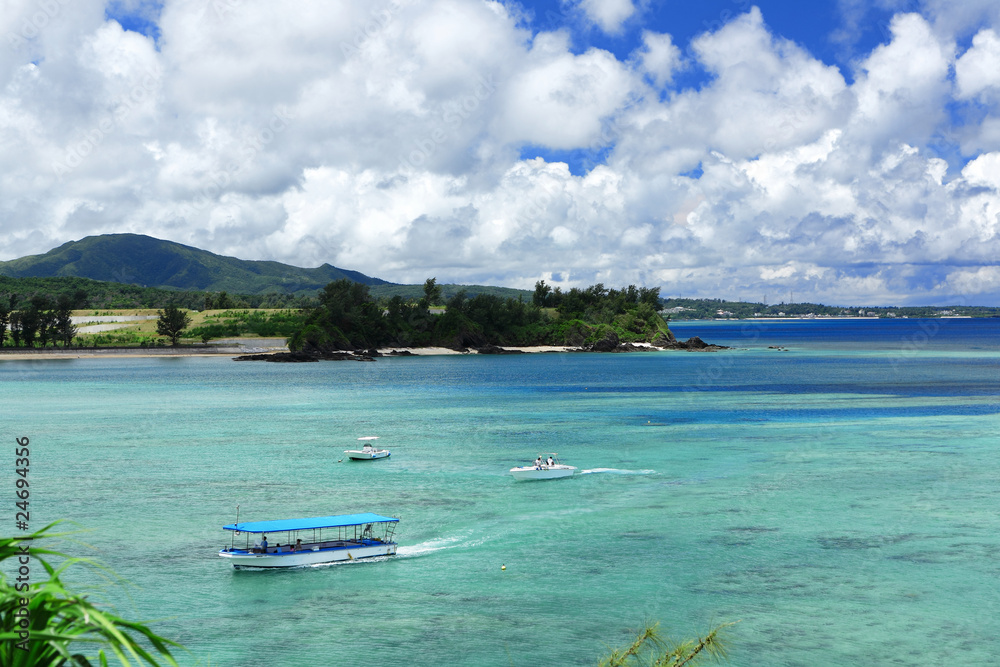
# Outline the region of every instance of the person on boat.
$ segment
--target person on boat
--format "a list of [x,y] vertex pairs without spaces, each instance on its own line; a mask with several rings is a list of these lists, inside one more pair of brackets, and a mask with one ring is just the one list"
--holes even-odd
[[535,469],[541,469],[542,461],[540,456],[538,456],[535,461]]
[[553,456],[549,456],[547,460],[547,464],[548,466],[552,466],[554,465],[554,461],[552,457]]
[[266,536],[265,534],[262,538],[261,543],[261,553],[267,553],[268,545]]
[[302,549],[302,546],[301,539],[297,539],[295,545],[293,545],[292,550],[293,551],[298,551]]

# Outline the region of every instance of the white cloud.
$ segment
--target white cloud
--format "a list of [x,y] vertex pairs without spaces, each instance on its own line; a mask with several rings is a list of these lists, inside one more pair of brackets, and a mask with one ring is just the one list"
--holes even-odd
[[[1000,251],[1000,112],[995,108],[997,37],[985,4],[974,15],[988,20],[959,59],[943,11],[895,16],[891,41],[858,58],[854,83],[801,46],[772,33],[756,7],[686,45],[663,33],[635,30],[627,59],[578,43],[569,30],[534,32],[529,20],[500,3],[468,0],[301,2],[293,13],[261,0],[217,4],[170,0],[161,7],[158,42],[106,20],[101,2],[65,3],[38,33],[0,54],[0,242],[5,259],[40,252],[88,234],[129,231],[148,233],[230,255],[313,266],[326,262],[396,281],[489,282],[530,288],[539,278],[560,286],[650,284],[670,294],[755,298],[794,291],[797,299],[845,303],[943,299],[950,294],[996,294],[992,268]],[[603,30],[631,35],[637,2],[580,5]],[[520,158],[527,147],[584,152],[597,165],[581,174],[562,162]],[[16,31],[38,5],[11,0],[0,18],[0,27]],[[687,65],[709,73],[698,86],[678,88],[674,74]],[[935,149],[940,135],[960,140],[965,160]],[[958,104],[961,124],[947,111]]]
[[968,183],[974,186],[987,187],[1000,192],[1000,151],[981,155],[968,163],[962,171],[962,175]]
[[1000,38],[992,29],[985,29],[978,32],[973,39],[972,47],[959,58],[955,65],[955,72],[959,99],[968,99],[978,96],[985,91],[990,91],[996,94],[1000,93]]
[[613,55],[603,50],[591,49],[578,56],[570,53],[566,34],[542,33],[536,37],[520,71],[513,73],[505,86],[505,93],[496,127],[498,138],[505,143],[529,143],[552,148],[568,149],[587,145],[600,135],[601,120],[623,105],[634,83],[633,77]]
[[579,0],[579,6],[590,20],[605,32],[611,34],[616,34],[621,31],[623,23],[635,13],[636,9],[631,0]]
[[673,74],[681,65],[681,53],[679,48],[673,44],[670,34],[660,34],[649,31],[643,31],[642,35],[643,47],[633,55],[638,62],[641,70],[650,77],[656,86],[661,88],[672,79]]
[[953,55],[954,45],[938,39],[928,22],[918,14],[899,14],[891,22],[892,41],[875,49],[860,65],[861,73],[854,87],[858,106],[856,130],[861,138],[877,146],[879,142],[890,140],[915,141],[926,141],[934,127],[943,117],[945,100],[950,88],[947,78]]

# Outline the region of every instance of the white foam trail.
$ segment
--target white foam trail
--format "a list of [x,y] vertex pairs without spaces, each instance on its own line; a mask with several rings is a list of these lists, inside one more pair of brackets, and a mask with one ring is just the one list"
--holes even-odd
[[397,548],[397,556],[404,556],[409,557],[421,555],[445,549],[461,546],[460,541],[463,537],[452,537],[450,538],[439,538],[415,545],[403,546]]
[[597,468],[595,469],[589,469],[580,471],[580,474],[609,473],[627,475],[642,475],[655,474],[656,470],[626,470],[610,468]]

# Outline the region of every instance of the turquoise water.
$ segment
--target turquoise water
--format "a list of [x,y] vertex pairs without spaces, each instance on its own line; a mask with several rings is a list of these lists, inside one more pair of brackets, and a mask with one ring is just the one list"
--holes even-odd
[[[607,647],[627,642],[629,629],[655,619],[678,637],[694,636],[717,622],[740,621],[730,632],[732,665],[925,664],[931,655],[962,665],[994,665],[1000,648],[1000,531],[996,492],[1000,468],[1000,322],[950,320],[931,335],[914,320],[832,333],[816,322],[791,334],[774,327],[747,334],[743,323],[673,324],[679,338],[695,335],[741,348],[717,353],[568,354],[384,358],[372,363],[263,364],[211,358],[0,361],[4,438],[31,437],[32,526],[67,517],[89,531],[69,550],[98,557],[131,585],[103,587],[92,594],[187,646],[181,664],[383,664],[592,665]],[[399,517],[397,558],[282,572],[235,571],[214,554],[229,541],[221,526],[234,520],[238,502],[242,521],[370,511]],[[506,471],[550,450],[587,472],[572,479],[515,483]],[[393,457],[369,463],[338,462],[362,435],[379,435]],[[78,585],[93,585],[96,579],[79,570]]]

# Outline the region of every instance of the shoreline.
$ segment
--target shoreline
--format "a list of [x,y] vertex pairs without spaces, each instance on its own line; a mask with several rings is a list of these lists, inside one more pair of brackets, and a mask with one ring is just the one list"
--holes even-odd
[[[198,348],[86,348],[77,349],[47,348],[26,349],[8,352],[4,351],[0,352],[0,363],[4,360],[111,358],[197,357],[235,357],[251,354],[271,354],[288,352],[287,348],[262,351],[232,346],[217,346],[216,349]],[[382,357],[466,355],[482,354],[473,348],[463,351],[440,347],[388,347],[376,349]],[[533,354],[585,352],[585,348],[574,346],[511,346],[502,348],[505,352]],[[647,343],[634,343],[634,347],[647,348],[643,351],[667,351]]]

